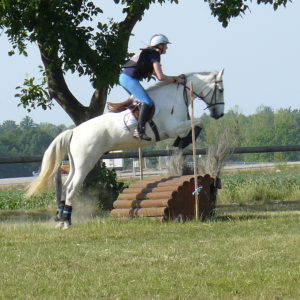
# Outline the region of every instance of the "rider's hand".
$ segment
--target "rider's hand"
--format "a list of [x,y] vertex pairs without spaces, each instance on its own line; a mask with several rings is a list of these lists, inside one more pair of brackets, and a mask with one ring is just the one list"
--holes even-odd
[[173,76],[173,80],[175,80],[172,82],[179,84],[184,84],[185,81],[184,80],[181,76]]
[[184,84],[186,83],[186,79],[185,75],[182,75],[178,76],[174,76],[173,78],[175,83],[176,82],[178,84]]
[[184,84],[185,83],[185,79],[180,76],[176,78],[178,79],[175,81],[179,84]]

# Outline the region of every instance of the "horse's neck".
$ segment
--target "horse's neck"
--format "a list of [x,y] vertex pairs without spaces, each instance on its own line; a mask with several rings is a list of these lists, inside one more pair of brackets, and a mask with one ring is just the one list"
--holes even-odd
[[155,88],[151,88],[148,92],[151,99],[152,99],[156,106],[158,106],[160,111],[165,112],[171,112],[172,108],[174,110],[179,110],[177,111],[184,109],[185,106],[186,108],[186,104],[183,98],[183,86],[181,85],[178,86],[173,84],[167,84],[169,85],[165,85]]

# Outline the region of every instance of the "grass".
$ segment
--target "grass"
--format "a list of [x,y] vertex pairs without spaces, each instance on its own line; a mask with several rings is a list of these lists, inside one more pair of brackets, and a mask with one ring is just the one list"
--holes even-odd
[[37,196],[27,199],[23,198],[25,187],[23,186],[18,188],[11,186],[11,187],[0,190],[0,210],[5,210],[28,209],[32,209],[52,207],[56,205],[55,189],[51,188],[47,189],[46,191]]
[[275,172],[264,172],[246,173],[225,175],[221,176],[222,182],[222,189],[218,191],[218,204],[231,204],[235,203],[242,204],[249,204],[253,203],[258,204],[267,204],[276,201],[291,201],[300,200],[300,183],[299,170],[287,170],[279,173]]
[[[299,169],[292,170],[288,169],[280,172],[261,171],[233,174],[227,174],[225,173],[221,175],[222,185],[222,189],[218,191],[218,196],[217,205],[237,204],[241,205],[250,204],[268,204],[280,201],[300,201],[300,184]],[[0,210],[17,210],[44,209],[56,206],[55,195],[55,190],[50,188],[40,195],[26,200],[23,197],[25,186],[17,188],[13,187],[2,189],[0,187]],[[122,180],[127,186],[138,180],[138,178],[123,178]],[[94,193],[85,196],[91,197]],[[93,196],[96,198],[97,194]]]
[[53,223],[45,222],[10,224],[0,223],[0,251],[1,255],[0,274],[0,299],[56,299],[60,298],[71,299],[300,299],[300,237],[299,232],[300,212],[282,212],[241,214],[237,213],[228,214],[225,213],[211,222],[166,223],[162,224],[141,219],[128,221],[120,221],[107,217],[75,222],[72,228],[67,231],[53,230]]
[[4,189],[0,191],[0,220],[5,221],[0,224],[0,299],[196,299],[300,299],[300,233],[300,182],[297,171],[284,170],[279,173],[262,172],[247,174],[222,175],[223,190],[219,190],[218,205],[215,219],[207,222],[168,223],[162,224],[142,219],[127,221],[118,221],[106,215],[90,219],[88,217],[97,215],[95,202],[86,200],[84,212],[80,202],[74,204],[74,226],[68,231],[56,230],[52,221],[55,213],[55,194],[51,189],[42,195],[24,202],[21,189]]

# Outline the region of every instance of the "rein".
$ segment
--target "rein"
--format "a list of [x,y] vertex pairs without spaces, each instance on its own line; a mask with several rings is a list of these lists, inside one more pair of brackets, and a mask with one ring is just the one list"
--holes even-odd
[[187,89],[189,90],[191,89],[187,86],[187,82],[186,77],[185,75],[180,75],[183,76],[184,80],[184,83],[182,85],[184,86],[183,93],[183,97],[186,105],[187,113],[187,120],[190,120],[190,117],[188,109],[188,96]]
[[[180,77],[184,79],[184,83],[181,83],[181,86],[182,84],[184,88],[183,89],[183,98],[186,105],[187,115],[187,120],[190,120],[190,117],[188,109],[188,100],[187,89],[189,89],[186,84],[187,82],[186,77],[184,74],[180,75]],[[177,99],[177,95],[179,84],[177,84],[176,94],[175,99],[175,101],[172,108],[171,113],[172,115],[174,111],[174,107]]]
[[[217,91],[217,83],[223,82],[223,80],[216,80],[214,84],[214,88],[211,100],[211,104],[208,104],[206,100],[204,99],[210,94],[211,90],[207,95],[203,96],[202,96],[196,93],[192,90],[191,92],[190,88],[186,85],[186,77],[184,75],[184,78],[185,82],[182,84],[184,88],[183,91],[183,95],[187,108],[188,106],[188,95],[187,90],[193,94],[195,96],[203,101],[207,106],[205,109],[218,105],[225,104],[224,102],[217,103],[216,93]],[[188,107],[187,109],[188,118],[189,120]]]

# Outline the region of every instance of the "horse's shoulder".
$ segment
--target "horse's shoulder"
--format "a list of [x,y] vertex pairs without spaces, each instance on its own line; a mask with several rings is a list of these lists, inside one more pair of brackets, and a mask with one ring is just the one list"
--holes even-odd
[[131,96],[131,97],[124,101],[119,103],[115,103],[109,102],[107,103],[107,107],[110,112],[117,112],[115,113],[121,112],[127,109],[129,109],[136,105],[136,100],[135,98]]

